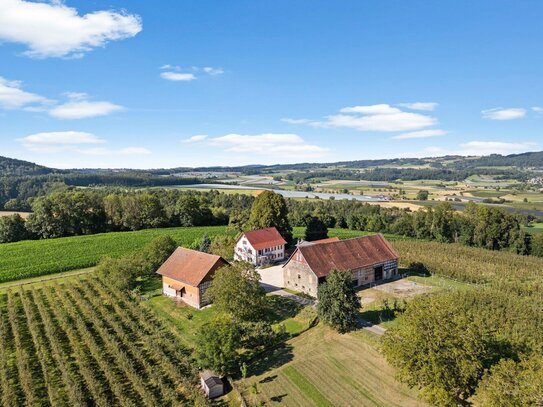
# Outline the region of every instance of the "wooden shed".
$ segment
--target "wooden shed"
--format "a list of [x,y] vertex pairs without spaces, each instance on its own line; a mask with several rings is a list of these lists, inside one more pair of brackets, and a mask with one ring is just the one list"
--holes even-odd
[[222,380],[219,376],[208,370],[206,370],[200,373],[200,379],[201,385],[207,397],[211,399],[222,396],[224,393],[224,384]]

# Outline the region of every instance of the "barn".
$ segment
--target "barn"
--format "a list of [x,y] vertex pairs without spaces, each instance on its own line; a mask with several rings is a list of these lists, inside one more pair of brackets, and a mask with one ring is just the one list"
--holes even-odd
[[287,288],[317,297],[318,285],[325,281],[327,275],[333,270],[352,272],[353,285],[359,286],[378,281],[394,278],[398,272],[398,255],[382,234],[366,236],[343,240],[332,240],[316,242],[305,242],[297,247],[283,267],[284,286]]
[[219,256],[179,247],[172,254],[161,266],[157,271],[157,274],[161,275],[163,284],[162,291],[164,295],[180,299],[189,305],[199,309],[207,304],[204,294],[207,289],[210,285],[215,271],[219,268],[229,264],[228,262]]

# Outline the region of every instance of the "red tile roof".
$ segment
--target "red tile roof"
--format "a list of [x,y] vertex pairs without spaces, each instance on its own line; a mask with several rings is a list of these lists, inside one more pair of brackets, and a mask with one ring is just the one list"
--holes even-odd
[[275,246],[285,245],[287,243],[284,239],[280,234],[274,226],[269,228],[256,230],[244,232],[242,236],[244,235],[253,247],[254,249],[259,250]]
[[168,277],[181,282],[194,286],[198,286],[209,273],[224,265],[229,264],[222,257],[201,252],[180,247],[178,247],[166,261],[161,266],[157,271],[157,274]]
[[332,269],[343,271],[354,270],[370,266],[390,260],[399,259],[398,255],[386,239],[380,234],[325,243],[303,246],[297,248],[302,254],[311,269],[317,277],[323,277],[329,274]]

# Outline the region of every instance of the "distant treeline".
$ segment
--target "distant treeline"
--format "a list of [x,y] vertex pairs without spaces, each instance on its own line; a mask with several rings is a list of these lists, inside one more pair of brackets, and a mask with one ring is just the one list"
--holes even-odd
[[349,169],[335,170],[315,170],[288,174],[286,178],[297,183],[304,183],[316,179],[329,179],[379,181],[385,181],[390,182],[398,180],[407,181],[423,180],[462,181],[473,175],[487,175],[491,174],[495,179],[515,179],[522,180],[526,178],[526,173],[520,171],[515,169],[469,169],[457,170],[445,168],[423,168],[419,169],[411,168],[379,168],[379,167],[361,172],[356,170]]
[[56,191],[66,190],[71,186],[81,187],[96,186],[109,186],[138,188],[194,184],[201,183],[202,179],[173,176],[157,176],[146,173],[138,172],[83,173],[75,172],[68,172],[34,176],[10,176],[0,177],[0,208],[12,210],[27,210],[31,208],[32,199]]
[[[254,198],[248,195],[220,193],[216,191],[205,192],[160,189],[140,191],[125,191],[117,189],[89,189],[59,192],[35,199],[32,204],[32,213],[26,222],[16,217],[0,218],[0,242],[14,241],[31,238],[50,238],[106,232],[177,226],[231,225],[239,230],[246,228]],[[307,226],[312,218],[319,218],[328,227],[347,228],[355,230],[390,233],[421,239],[460,243],[469,246],[481,247],[493,250],[508,250],[521,254],[540,253],[541,239],[533,238],[522,230],[522,225],[529,221],[525,217],[507,212],[497,208],[469,203],[463,213],[456,212],[448,202],[440,203],[435,207],[412,212],[408,209],[384,208],[355,201],[302,201],[287,199],[288,217],[291,226]]]

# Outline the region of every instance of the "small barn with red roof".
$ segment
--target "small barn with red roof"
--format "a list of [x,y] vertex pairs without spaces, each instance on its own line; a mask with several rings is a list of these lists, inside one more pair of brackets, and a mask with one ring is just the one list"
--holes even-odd
[[284,260],[285,256],[285,245],[287,243],[275,227],[249,231],[241,234],[237,241],[234,256],[235,260],[248,262],[256,266],[259,266]]
[[333,270],[352,273],[352,280],[355,287],[378,281],[394,278],[398,272],[398,262],[399,256],[382,234],[366,236],[343,240],[326,240],[314,242],[305,242],[299,245],[283,267],[284,281],[285,287],[297,291],[303,292],[315,297],[317,297],[318,285],[326,280],[326,276]]
[[198,309],[207,304],[204,294],[206,290],[210,285],[215,271],[219,268],[229,264],[222,257],[180,247],[178,247],[166,261],[161,266],[156,273],[162,276],[163,284],[162,291],[164,295],[177,298]]

